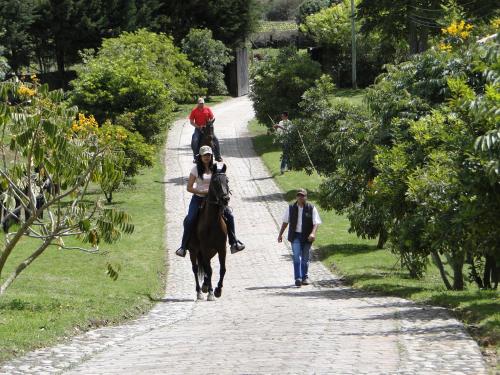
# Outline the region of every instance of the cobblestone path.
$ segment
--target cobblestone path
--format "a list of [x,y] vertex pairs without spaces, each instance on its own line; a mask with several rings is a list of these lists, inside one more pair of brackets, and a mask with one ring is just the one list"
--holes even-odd
[[[465,333],[460,323],[450,317],[443,309],[421,306],[399,298],[380,297],[357,291],[343,285],[318,262],[312,262],[310,273],[315,284],[300,288],[294,288],[290,251],[286,244],[277,244],[276,238],[282,212],[286,204],[281,193],[253,150],[245,125],[254,116],[249,98],[238,98],[214,107],[216,119],[215,128],[220,140],[233,194],[231,201],[236,220],[236,231],[247,246],[244,251],[227,257],[227,271],[222,298],[212,302],[195,302],[194,282],[189,259],[176,257],[174,253],[180,242],[182,222],[190,197],[185,188],[188,174],[193,164],[189,145],[192,129],[186,121],[178,121],[170,132],[165,157],[167,168],[165,183],[168,224],[166,231],[169,268],[166,295],[149,314],[124,325],[94,330],[55,347],[37,351],[4,365],[0,370],[2,374],[67,372],[73,374],[435,374],[486,374],[485,366],[477,344]],[[218,265],[215,259],[214,276],[218,277]]]

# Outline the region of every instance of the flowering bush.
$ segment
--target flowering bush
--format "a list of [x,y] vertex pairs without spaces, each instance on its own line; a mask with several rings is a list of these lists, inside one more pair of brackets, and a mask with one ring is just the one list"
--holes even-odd
[[[6,82],[0,83],[0,119],[1,135],[0,191],[4,214],[2,224],[6,239],[0,249],[0,297],[18,276],[50,246],[56,246],[60,249],[76,249],[88,252],[98,252],[101,242],[110,243],[118,241],[123,233],[131,233],[133,229],[130,216],[122,211],[106,208],[98,196],[89,195],[89,184],[105,185],[114,180],[117,173],[113,164],[117,154],[110,145],[100,142],[96,132],[96,123],[92,116],[87,117],[82,115],[75,121],[77,110],[63,102],[64,96],[62,91],[49,91],[46,85],[40,86],[34,79],[35,83]],[[38,241],[31,255],[22,261],[7,277],[2,274],[7,260],[16,258],[12,256],[23,237],[29,237]],[[68,237],[76,237],[90,246],[72,246],[65,244]],[[20,224],[11,231],[10,222]]]

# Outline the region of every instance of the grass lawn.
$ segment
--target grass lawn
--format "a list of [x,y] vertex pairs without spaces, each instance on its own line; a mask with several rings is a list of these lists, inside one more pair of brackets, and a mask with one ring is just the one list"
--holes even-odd
[[[94,255],[76,251],[62,250],[52,247],[23,272],[0,300],[0,362],[26,351],[52,344],[62,337],[66,337],[97,326],[116,323],[143,313],[152,305],[150,296],[160,297],[164,288],[165,261],[164,254],[164,219],[163,166],[159,159],[155,166],[136,178],[136,185],[123,188],[114,194],[114,205],[125,209],[132,214],[135,230],[133,234],[112,245],[102,245],[103,250],[110,250],[108,254]],[[8,261],[4,276],[33,249],[34,242],[24,239]],[[122,266],[117,281],[113,281],[105,274],[107,261]]]
[[[141,175],[135,177],[136,185],[123,188],[113,194],[114,206],[123,208],[132,215],[135,228],[134,233],[115,244],[101,246],[105,250],[110,250],[107,254],[93,255],[75,251],[49,249],[18,277],[4,296],[0,298],[0,362],[34,349],[50,345],[62,339],[99,326],[118,323],[146,312],[153,304],[154,299],[163,295],[166,271],[164,237],[164,170],[162,158],[163,148],[159,146],[157,160],[153,168],[144,170]],[[14,267],[32,251],[34,243],[24,239],[9,260],[3,275],[4,279]],[[107,261],[122,268],[118,278],[115,282],[105,274]],[[186,118],[195,104],[182,104],[174,114],[177,119]],[[226,100],[228,96],[214,96],[206,103],[211,106]]]
[[[328,268],[343,276],[347,282],[355,287],[386,295],[398,296],[425,303],[449,308],[456,317],[464,322],[469,331],[481,346],[492,366],[496,366],[496,354],[499,348],[500,326],[500,300],[497,291],[483,291],[471,284],[467,284],[468,290],[460,292],[446,290],[442,282],[436,267],[430,265],[424,278],[420,280],[409,279],[407,271],[399,267],[398,258],[386,249],[376,250],[376,240],[364,240],[348,232],[349,224],[347,219],[330,211],[324,211],[318,207],[323,223],[318,231],[318,238],[315,243],[321,259]],[[308,175],[304,172],[290,171],[283,175],[279,174],[281,149],[272,143],[272,136],[267,134],[267,128],[254,120],[249,127],[253,136],[254,146],[289,201],[293,201],[296,187],[305,187],[309,192],[309,200],[315,204],[319,184],[322,179],[317,175]],[[343,95],[358,100],[363,99],[357,95]]]

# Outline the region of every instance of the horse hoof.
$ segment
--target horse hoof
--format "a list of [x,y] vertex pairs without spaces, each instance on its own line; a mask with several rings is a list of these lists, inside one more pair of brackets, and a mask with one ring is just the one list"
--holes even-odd
[[207,293],[208,291],[208,286],[205,284],[203,284],[202,287],[202,291],[203,293]]
[[222,289],[218,287],[217,287],[214,292],[215,297],[219,298],[220,296],[221,298],[222,290]]
[[213,293],[209,293],[207,299],[207,301],[215,301],[215,297]]
[[197,295],[197,300],[204,300],[204,297],[202,293],[200,292],[198,292]]

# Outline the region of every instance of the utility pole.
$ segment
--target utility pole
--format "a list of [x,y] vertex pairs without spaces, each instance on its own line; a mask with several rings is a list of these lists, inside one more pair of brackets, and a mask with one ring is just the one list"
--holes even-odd
[[355,19],[355,1],[351,0],[351,24],[352,46],[352,85],[353,89],[357,89],[357,84],[356,63],[356,40]]

